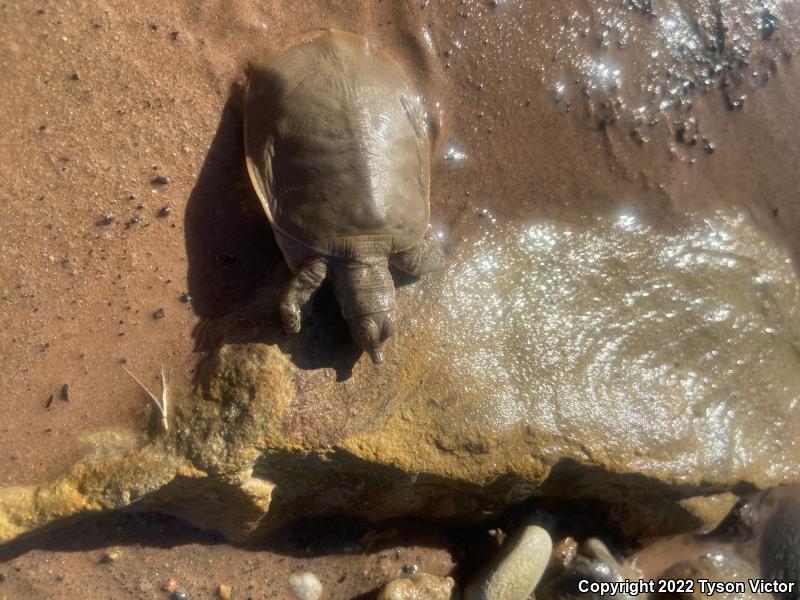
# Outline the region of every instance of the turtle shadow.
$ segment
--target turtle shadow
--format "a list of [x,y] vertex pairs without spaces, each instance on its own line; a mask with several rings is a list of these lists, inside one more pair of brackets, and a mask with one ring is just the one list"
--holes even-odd
[[192,307],[200,321],[194,332],[195,351],[211,354],[226,344],[262,343],[279,346],[299,369],[334,368],[338,381],[349,378],[361,352],[352,341],[329,285],[323,288],[308,308],[301,333],[290,337],[283,334],[278,314],[278,299],[289,280],[290,274],[263,210],[250,182],[245,163],[241,109],[241,87],[235,84],[223,109],[220,121],[196,183],[187,202],[184,226],[188,260],[187,277]]

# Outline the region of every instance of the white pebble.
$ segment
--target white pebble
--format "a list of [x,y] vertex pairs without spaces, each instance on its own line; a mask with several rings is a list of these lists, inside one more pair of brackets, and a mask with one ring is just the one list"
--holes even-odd
[[322,585],[319,579],[311,572],[304,572],[290,575],[289,581],[292,591],[299,600],[319,600],[322,594]]

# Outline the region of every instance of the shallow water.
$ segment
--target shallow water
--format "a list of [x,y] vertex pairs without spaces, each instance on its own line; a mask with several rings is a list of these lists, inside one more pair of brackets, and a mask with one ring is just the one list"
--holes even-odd
[[648,447],[648,457],[630,459],[643,470],[654,459],[678,477],[698,461],[720,473],[746,468],[755,461],[775,469],[763,475],[780,477],[794,446],[788,428],[800,411],[800,372],[797,368],[800,331],[795,323],[800,287],[788,254],[760,232],[744,212],[718,211],[706,217],[694,216],[685,227],[669,232],[650,226],[630,211],[577,224],[542,222],[525,226],[487,222],[470,241],[456,245],[441,285],[425,285],[424,308],[404,328],[424,332],[425,340],[403,340],[427,355],[432,364],[448,366],[459,395],[483,399],[467,409],[477,431],[502,431],[527,422],[554,434],[565,431],[592,432],[592,440],[581,440],[607,456]]

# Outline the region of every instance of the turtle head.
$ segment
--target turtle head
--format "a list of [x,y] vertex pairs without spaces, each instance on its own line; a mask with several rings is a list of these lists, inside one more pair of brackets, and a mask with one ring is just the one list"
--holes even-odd
[[370,355],[375,364],[383,362],[382,345],[395,332],[394,311],[390,310],[348,319],[348,323],[354,340],[359,347]]
[[374,363],[383,362],[382,344],[395,333],[395,294],[394,283],[385,260],[373,263],[350,261],[337,265],[332,274],[335,294],[354,341],[364,351],[369,353]]

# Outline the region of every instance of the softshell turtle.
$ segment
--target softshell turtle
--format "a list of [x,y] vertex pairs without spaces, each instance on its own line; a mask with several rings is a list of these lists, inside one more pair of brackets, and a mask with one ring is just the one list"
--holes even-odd
[[336,297],[355,342],[377,362],[382,362],[381,346],[394,332],[395,291],[388,265],[417,277],[441,267],[445,258],[435,236],[429,230],[429,146],[422,101],[393,58],[370,47],[366,38],[332,30],[311,41],[265,59],[254,67],[249,77],[245,105],[245,146],[249,174],[293,276],[280,301],[280,314],[287,333],[300,331],[302,310],[327,276],[332,281]]

